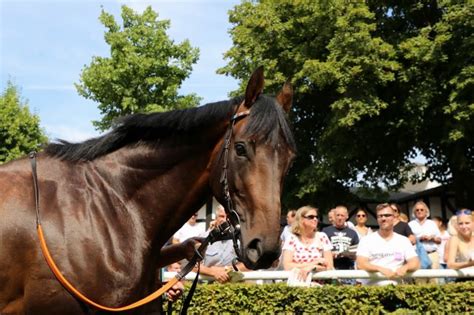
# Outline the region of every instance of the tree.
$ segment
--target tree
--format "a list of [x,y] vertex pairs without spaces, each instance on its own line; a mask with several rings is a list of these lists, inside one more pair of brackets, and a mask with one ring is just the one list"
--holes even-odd
[[431,6],[420,7],[418,11],[425,13],[424,24],[419,26],[419,32],[399,43],[400,61],[403,66],[398,83],[400,88],[410,92],[401,97],[405,111],[411,111],[417,107],[412,124],[415,136],[415,144],[427,159],[428,172],[425,176],[443,183],[452,183],[455,191],[456,204],[460,207],[474,207],[474,186],[469,184],[474,180],[474,68],[472,53],[474,46],[473,36],[474,32],[474,5],[460,1],[439,1],[439,8],[433,0]]
[[47,142],[47,138],[39,125],[39,117],[29,111],[27,102],[21,99],[17,87],[9,81],[4,91],[0,97],[0,164],[17,158],[37,149],[43,144]]
[[100,21],[106,27],[105,40],[110,47],[110,57],[93,57],[91,64],[82,70],[80,81],[76,86],[79,94],[84,97],[98,102],[102,116],[101,120],[92,122],[96,128],[103,131],[109,128],[115,118],[125,115],[138,112],[162,111],[197,106],[201,99],[194,94],[182,96],[178,94],[178,90],[182,83],[189,75],[192,69],[192,65],[197,62],[199,52],[197,48],[192,48],[188,40],[176,45],[168,36],[166,32],[170,24],[169,20],[158,20],[158,14],[149,7],[142,14],[138,14],[126,6],[122,6],[122,13],[123,27],[117,24],[113,16],[102,10]]
[[444,183],[453,182],[456,188],[457,205],[474,206],[474,187],[465,183],[474,181],[473,117],[474,113],[472,94],[473,70],[471,53],[474,49],[472,38],[472,6],[452,1],[424,1],[411,2],[387,1],[352,2],[341,1],[263,1],[243,2],[230,12],[230,22],[234,24],[230,32],[235,45],[226,53],[229,63],[218,71],[243,80],[258,65],[265,65],[269,85],[276,88],[275,83],[291,78],[297,91],[291,116],[298,145],[298,158],[290,174],[284,202],[292,206],[315,201],[322,207],[355,200],[351,190],[357,187],[367,191],[380,192],[385,188],[396,189],[407,181],[412,158],[420,151],[428,160],[429,171],[426,176]]

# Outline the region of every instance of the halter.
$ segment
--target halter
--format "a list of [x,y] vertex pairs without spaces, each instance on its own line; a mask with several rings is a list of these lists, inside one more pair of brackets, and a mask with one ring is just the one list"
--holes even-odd
[[222,172],[220,182],[222,184],[224,197],[226,203],[225,208],[228,214],[228,220],[231,226],[231,231],[234,249],[239,259],[244,255],[241,248],[239,249],[240,230],[241,228],[240,222],[240,218],[239,214],[235,211],[230,193],[228,181],[228,165],[230,145],[232,141],[233,137],[233,131],[235,123],[239,120],[249,115],[251,110],[242,111],[244,112],[237,113],[240,107],[245,102],[241,102],[237,107],[235,111],[230,120],[229,126],[227,130],[223,146],[223,159]]

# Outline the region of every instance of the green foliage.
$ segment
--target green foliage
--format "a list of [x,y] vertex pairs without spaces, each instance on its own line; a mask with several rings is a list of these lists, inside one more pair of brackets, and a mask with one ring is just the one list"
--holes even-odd
[[[285,284],[269,284],[265,285],[243,284],[233,284],[223,285],[217,284],[199,285],[192,300],[188,313],[193,314],[325,314],[385,314],[389,313],[406,314],[436,314],[447,313],[468,314],[474,312],[474,282],[470,282],[442,285],[406,285],[379,287],[363,286],[342,286],[326,285],[322,287],[308,288],[301,288],[289,287]],[[181,304],[179,301],[174,307],[175,313],[180,310]]]
[[6,88],[0,97],[0,164],[20,157],[34,150],[37,150],[42,144],[46,143],[47,139],[43,131],[39,125],[39,117],[35,114],[30,113],[27,102],[21,99],[20,94],[17,87],[8,81]]
[[442,1],[439,6],[440,14],[436,21],[421,28],[418,34],[399,43],[401,59],[404,65],[403,69],[400,73],[400,86],[411,93],[404,93],[406,109],[415,115],[413,126],[417,146],[428,159],[429,172],[427,177],[443,182],[453,181],[458,206],[474,207],[474,189],[465,183],[471,182],[474,177],[474,96],[472,92],[474,87],[474,67],[472,61],[474,22],[474,5],[461,1]]
[[231,34],[235,45],[225,54],[229,64],[217,71],[242,80],[241,91],[249,74],[259,65],[264,65],[269,88],[275,92],[286,78],[291,78],[296,94],[291,117],[298,146],[299,155],[290,175],[284,200],[287,206],[293,207],[310,202],[324,208],[338,203],[354,201],[353,188],[379,191],[381,187],[396,189],[409,180],[410,160],[419,151],[427,158],[430,169],[426,176],[442,183],[463,183],[455,186],[461,193],[456,196],[458,203],[474,206],[474,189],[463,184],[474,180],[474,118],[472,53],[474,49],[473,32],[473,6],[464,1],[418,1],[412,2],[386,1],[342,1],[284,0],[274,1],[245,1],[230,12]]
[[168,36],[166,32],[170,24],[168,20],[158,20],[158,14],[149,7],[141,14],[136,13],[126,6],[122,6],[122,27],[117,23],[112,15],[102,10],[100,20],[107,30],[104,37],[106,42],[110,47],[110,57],[94,57],[90,65],[85,67],[82,71],[80,83],[75,85],[79,94],[84,97],[96,101],[103,117],[100,121],[92,122],[100,130],[105,130],[109,128],[115,118],[125,115],[138,112],[165,111],[197,106],[201,99],[194,94],[182,96],[177,93],[183,81],[189,76],[192,69],[192,65],[198,61],[199,49],[192,48],[188,40],[176,45]]

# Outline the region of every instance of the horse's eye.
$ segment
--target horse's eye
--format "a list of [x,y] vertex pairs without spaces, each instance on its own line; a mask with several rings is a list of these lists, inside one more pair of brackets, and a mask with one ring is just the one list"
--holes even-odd
[[246,156],[247,154],[245,145],[241,143],[236,143],[235,146],[235,150],[237,155],[240,156]]

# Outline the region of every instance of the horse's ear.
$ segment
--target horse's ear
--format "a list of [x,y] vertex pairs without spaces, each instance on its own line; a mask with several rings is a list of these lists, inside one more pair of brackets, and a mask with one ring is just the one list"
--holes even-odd
[[282,89],[278,94],[277,96],[277,100],[282,106],[284,110],[288,113],[290,109],[292,104],[293,94],[293,89],[291,84],[289,80],[287,80],[284,85]]
[[264,82],[263,66],[259,66],[253,73],[247,85],[245,95],[245,107],[250,108],[254,102],[255,102],[259,95],[263,92]]

